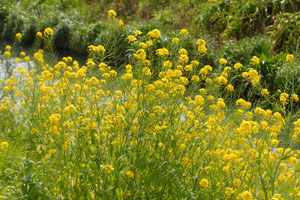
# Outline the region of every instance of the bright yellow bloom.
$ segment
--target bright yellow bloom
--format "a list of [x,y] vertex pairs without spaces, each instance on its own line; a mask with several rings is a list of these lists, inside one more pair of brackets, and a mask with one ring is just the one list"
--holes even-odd
[[122,26],[124,26],[123,20],[121,18],[119,21],[119,25]]
[[223,58],[222,57],[219,61],[219,64],[227,64],[227,60]]
[[262,88],[261,93],[262,96],[269,95],[269,93],[267,89],[263,89]]
[[22,36],[21,33],[17,33],[16,36],[17,39],[20,40],[21,40]]
[[286,59],[285,58],[286,62],[293,62],[294,60],[294,55],[292,54],[287,54]]
[[202,179],[199,184],[200,184],[201,187],[208,188],[209,184],[208,180],[206,179]]
[[136,30],[135,33],[136,38],[137,37],[143,33],[139,30]]
[[44,32],[45,37],[52,36],[53,34],[53,29],[52,29],[48,27],[48,28],[45,29]]
[[226,91],[230,92],[234,91],[234,86],[230,84],[229,83],[226,87]]
[[255,56],[254,55],[251,59],[250,64],[254,66],[254,65],[258,65],[260,62],[259,58]]
[[284,104],[288,104],[288,102],[289,94],[285,93],[281,93],[280,96],[280,102],[282,102]]
[[292,100],[296,102],[300,101],[299,100],[299,98],[297,94],[292,94],[291,97]]
[[10,58],[11,54],[9,51],[5,51],[4,54],[5,58]]
[[11,46],[10,45],[6,45],[5,49],[6,51],[10,51],[11,50]]
[[128,178],[133,179],[134,177],[134,172],[130,171],[127,171],[126,174]]
[[234,69],[236,69],[236,70],[242,67],[243,65],[241,63],[237,63],[234,65]]
[[161,56],[168,56],[169,54],[169,53],[168,49],[164,48],[161,48],[156,50],[156,55]]
[[177,44],[179,43],[180,39],[176,37],[175,36],[172,40],[172,43]]
[[128,39],[128,43],[129,43],[133,42],[137,40],[135,36],[131,35],[129,35],[127,39]]
[[249,191],[245,191],[240,194],[242,199],[243,200],[252,200],[253,198],[252,199],[252,195]]
[[161,35],[160,31],[158,29],[154,29],[154,30],[148,32],[147,35],[153,38],[157,38],[156,39],[160,37]]
[[180,32],[181,35],[188,35],[189,33],[187,29],[182,29]]
[[106,13],[108,14],[108,18],[113,18],[114,19],[117,15],[117,14],[114,10],[110,10]]
[[40,32],[37,32],[36,35],[37,37],[42,38],[43,36],[44,35]]
[[2,150],[9,148],[8,147],[8,142],[1,142],[0,146]]

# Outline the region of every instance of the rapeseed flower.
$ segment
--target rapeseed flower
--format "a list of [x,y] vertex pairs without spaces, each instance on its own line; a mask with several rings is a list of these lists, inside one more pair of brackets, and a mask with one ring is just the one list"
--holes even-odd
[[222,57],[219,61],[219,65],[220,64],[224,65],[227,64],[227,60],[223,58]]
[[258,57],[254,56],[251,58],[250,64],[254,66],[257,65],[259,65],[260,61]]
[[158,39],[161,35],[160,31],[158,29],[154,29],[154,30],[148,32],[147,34],[148,36],[153,38]]
[[179,43],[180,39],[176,37],[175,36],[172,40],[172,43],[177,44]]
[[37,32],[36,35],[37,37],[42,38],[43,36],[42,32]]
[[189,33],[190,32],[186,29],[182,29],[180,32],[181,35],[188,35]]
[[292,54],[287,54],[286,59],[285,58],[286,62],[293,62],[294,60],[294,55]]
[[168,49],[164,48],[161,48],[156,50],[156,55],[163,57],[164,56],[168,56],[169,54],[169,53]]
[[52,29],[48,27],[48,28],[45,29],[44,32],[45,37],[48,37],[53,35],[53,29]]
[[113,18],[114,19],[117,15],[117,14],[114,10],[110,10],[106,13],[108,14],[108,18]]
[[2,150],[9,148],[8,147],[8,142],[1,142],[0,147]]
[[20,39],[21,41],[22,35],[21,33],[17,33],[16,36],[16,37],[19,41]]
[[204,188],[208,188],[209,184],[208,180],[206,179],[202,179],[199,184],[200,184],[200,186]]

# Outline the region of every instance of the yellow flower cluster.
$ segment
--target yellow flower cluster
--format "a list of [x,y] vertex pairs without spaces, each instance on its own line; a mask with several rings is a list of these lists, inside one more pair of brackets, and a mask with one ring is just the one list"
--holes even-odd
[[163,57],[164,56],[168,56],[169,54],[169,53],[168,49],[164,48],[161,48],[156,50],[156,55]]
[[117,14],[114,10],[110,10],[106,13],[108,14],[108,18],[113,18],[114,19],[117,15]]
[[199,39],[199,41],[198,39],[196,43],[198,47],[198,52],[202,54],[203,55],[205,55],[207,53],[206,42],[205,40]]
[[[17,66],[9,78],[0,81],[0,116],[1,120],[0,149],[0,169],[6,169],[12,153],[21,158],[30,148],[30,157],[34,162],[33,174],[38,169],[51,173],[51,177],[38,175],[39,181],[44,182],[50,198],[77,199],[84,195],[94,199],[103,198],[104,192],[108,199],[116,196],[138,198],[148,198],[134,188],[145,188],[148,192],[149,198],[157,198],[156,194],[161,195],[161,188],[165,188],[170,198],[178,198],[171,195],[174,191],[178,197],[210,199],[295,199],[299,198],[300,178],[298,173],[300,153],[298,149],[300,134],[300,119],[287,117],[279,112],[264,108],[240,97],[236,91],[244,84],[244,80],[236,84],[234,77],[240,78],[240,74],[256,87],[251,86],[257,96],[262,95],[264,101],[279,99],[281,108],[286,108],[286,104],[300,101],[297,94],[280,93],[272,96],[267,88],[261,86],[258,72],[252,68],[242,73],[243,65],[239,63],[229,67],[225,58],[219,60],[220,65],[224,66],[224,70],[214,69],[201,61],[199,53],[189,51],[176,40],[166,48],[157,47],[160,35],[155,31],[148,33],[150,40],[140,41],[141,32],[137,30],[127,41],[136,42],[135,50],[123,69],[117,72],[104,60],[92,56],[98,52],[105,53],[105,48],[101,45],[88,47],[89,57],[83,67],[71,57],[66,57],[52,65],[46,62],[42,49],[35,53],[32,59],[36,65],[30,70]],[[26,57],[26,52],[21,52],[19,58],[12,59],[19,61]],[[197,46],[205,46],[207,42],[198,40]],[[177,184],[169,185],[170,180],[176,180]],[[12,47],[6,46],[6,52],[10,52]],[[162,172],[168,176],[161,176]]]
[[260,81],[260,77],[257,71],[258,70],[252,69],[251,69],[247,72],[243,72],[242,75],[243,78],[246,78],[251,81],[251,82],[253,86],[257,85]]
[[293,62],[294,60],[294,55],[292,54],[287,54],[286,59],[285,58],[286,62]]
[[103,45],[99,45],[95,46],[93,45],[89,45],[88,48],[89,51],[92,52],[100,52],[104,53],[105,51],[105,49]]
[[159,30],[158,29],[154,29],[154,30],[148,32],[147,35],[152,38],[157,39],[161,36],[161,34]]
[[259,65],[260,61],[258,57],[254,56],[251,58],[250,64],[254,66],[257,65]]
[[17,33],[16,36],[16,37],[19,41],[20,39],[21,41],[22,35],[21,33]]
[[[53,35],[53,29],[52,29],[48,27],[48,28],[45,29],[44,32],[45,37],[48,37]],[[39,37],[40,37],[40,36],[39,35]]]

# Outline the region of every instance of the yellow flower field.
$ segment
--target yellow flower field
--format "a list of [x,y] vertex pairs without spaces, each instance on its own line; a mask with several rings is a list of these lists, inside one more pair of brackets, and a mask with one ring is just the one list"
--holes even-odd
[[[246,67],[237,62],[234,66],[227,66],[226,57],[219,60],[220,67],[216,69],[205,63],[190,59],[189,55],[195,54],[200,58],[205,56],[207,49],[206,42],[201,39],[195,41],[196,52],[189,52],[181,46],[181,40],[188,36],[188,30],[184,28],[168,46],[155,48],[163,34],[156,29],[146,33],[136,31],[137,35],[128,37],[128,43],[135,43],[137,47],[127,63],[121,70],[117,70],[106,64],[103,58],[106,46],[88,46],[89,58],[84,67],[70,57],[65,57],[54,65],[49,65],[45,59],[46,53],[42,50],[37,51],[33,57],[27,57],[23,51],[17,59],[28,64],[29,70],[19,67],[17,62],[11,62],[12,47],[8,46],[1,56],[3,66],[11,63],[9,67],[14,69],[11,76],[0,79],[0,199],[206,199],[270,199],[274,200],[291,199],[300,199],[300,184],[299,145],[300,119],[297,114],[291,115],[293,104],[297,104],[300,98],[295,94],[288,94],[283,92],[272,94],[264,86],[257,71],[250,66],[259,65],[259,57],[253,57]],[[278,110],[260,107],[242,98],[234,91],[242,84],[250,84],[251,92],[264,98],[266,102],[279,106]],[[53,34],[52,28],[47,28],[43,33],[39,32],[36,37],[50,42]],[[233,78],[238,74],[240,78],[239,85],[233,84]],[[143,34],[148,37],[148,41],[141,41],[138,36]],[[115,13],[109,10],[109,17],[115,18]],[[293,62],[292,56],[288,55],[287,62]]]

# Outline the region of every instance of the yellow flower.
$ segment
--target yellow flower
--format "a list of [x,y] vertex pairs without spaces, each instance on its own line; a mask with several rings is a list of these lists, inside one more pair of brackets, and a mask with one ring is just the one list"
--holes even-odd
[[127,171],[126,174],[128,178],[133,179],[134,177],[134,172],[130,171]]
[[296,102],[300,101],[299,100],[299,98],[297,94],[292,94],[291,96],[292,100],[294,100]]
[[196,43],[198,46],[205,46],[206,45],[206,41],[202,39],[198,39]]
[[207,179],[202,179],[200,182],[200,186],[206,188],[208,188],[209,183]]
[[1,142],[0,146],[2,150],[9,148],[8,147],[8,142]]
[[43,36],[44,35],[40,32],[37,32],[36,35],[37,37],[42,38]]
[[22,36],[21,33],[17,33],[16,36],[17,39],[20,40],[21,40]]
[[249,191],[245,191],[240,194],[242,199],[243,200],[252,200],[253,198],[252,199],[252,195]]
[[249,75],[248,72],[243,72],[242,75],[243,78],[248,78]]
[[296,158],[293,156],[289,158],[288,162],[291,166],[295,167],[297,164],[298,163],[297,158]]
[[110,166],[112,165],[107,164],[104,164],[100,165],[101,168],[109,174],[113,171],[114,171],[114,167]]
[[188,35],[189,33],[187,29],[182,29],[180,32],[181,35]]
[[116,16],[117,14],[114,10],[110,10],[106,13],[108,13],[108,18],[113,18],[113,20]]
[[184,63],[188,63],[189,61],[189,57],[186,55],[181,54],[179,57],[179,62]]
[[11,54],[9,51],[6,51],[5,50],[4,55],[6,58],[10,58]]
[[133,54],[135,58],[136,57],[138,59],[145,60],[146,58],[146,53],[144,49],[140,49],[136,51],[137,52]]
[[143,33],[139,30],[136,30],[135,33],[136,38],[137,37]]
[[168,56],[169,54],[169,53],[168,49],[164,48],[161,48],[156,50],[156,55],[161,56]]
[[223,58],[222,57],[219,61],[220,64],[227,64],[227,60]]
[[176,37],[175,36],[172,40],[172,43],[177,44],[179,43],[180,39]]
[[254,55],[251,59],[250,64],[254,66],[254,65],[258,65],[260,62],[259,58],[255,56]]
[[193,69],[192,65],[186,65],[184,68],[185,71],[192,71]]
[[160,31],[158,29],[154,29],[154,30],[148,32],[147,35],[153,38],[157,38],[156,39],[160,37],[161,35]]
[[182,48],[180,49],[179,49],[178,53],[181,55],[188,55],[188,53],[186,49]]
[[234,86],[230,84],[229,83],[226,87],[226,91],[230,92],[234,91]]
[[10,51],[11,50],[11,46],[10,45],[6,45],[5,49],[6,51]]
[[48,27],[48,28],[45,29],[44,32],[45,37],[52,36],[53,34],[53,29],[52,29]]
[[269,95],[269,93],[267,89],[263,89],[262,88],[261,93],[262,96]]
[[29,62],[30,61],[30,57],[28,56],[27,56],[24,58],[25,62]]
[[135,36],[131,35],[129,35],[127,39],[128,39],[128,43],[129,43],[133,42],[137,40]]
[[293,62],[294,60],[294,55],[292,54],[287,54],[286,58],[286,62]]
[[271,141],[271,145],[274,147],[277,147],[279,143],[280,142],[276,139],[272,139]]
[[280,102],[282,102],[284,104],[288,104],[288,102],[289,94],[285,93],[281,93],[280,96]]
[[146,45],[149,46],[153,46],[153,41],[152,40],[148,40],[147,42],[146,40]]
[[241,63],[237,63],[234,65],[234,69],[236,69],[236,70],[242,67],[243,65]]
[[124,26],[123,20],[121,18],[119,21],[119,25],[122,26]]
[[146,49],[147,48],[147,44],[143,42],[141,42],[140,44],[139,42],[139,47],[143,49]]

